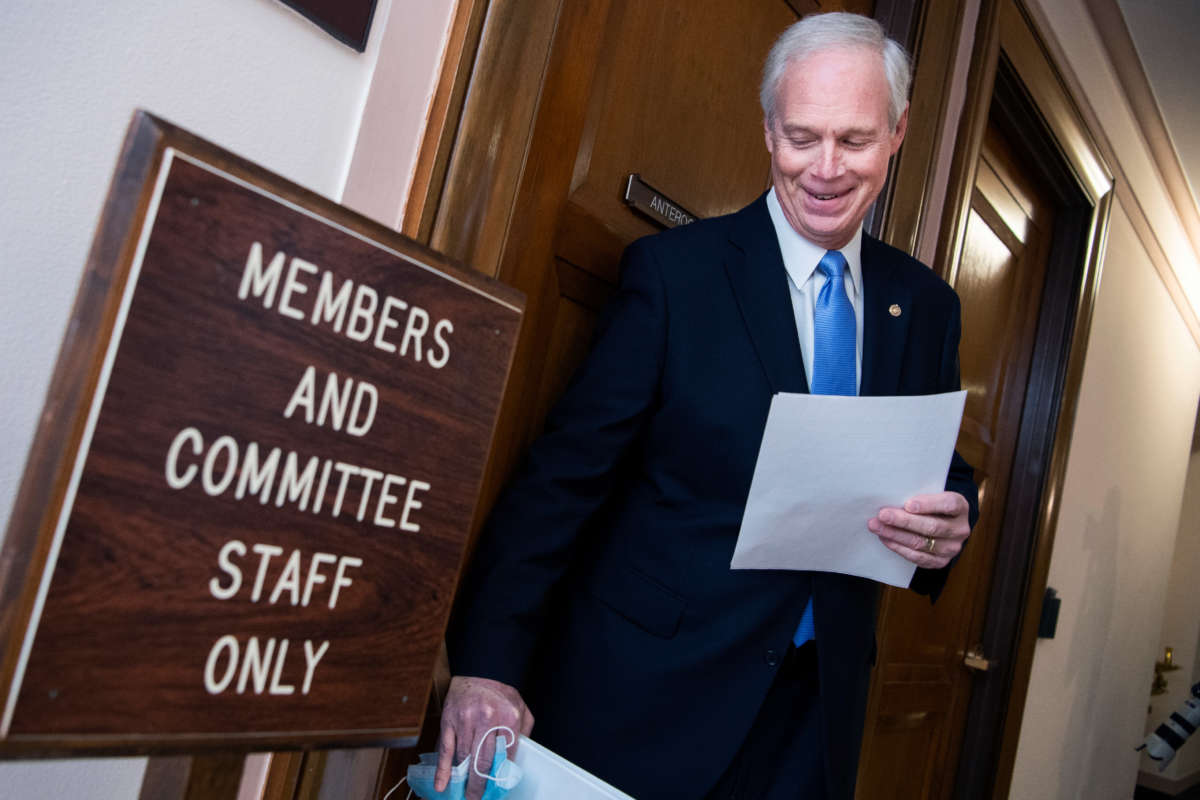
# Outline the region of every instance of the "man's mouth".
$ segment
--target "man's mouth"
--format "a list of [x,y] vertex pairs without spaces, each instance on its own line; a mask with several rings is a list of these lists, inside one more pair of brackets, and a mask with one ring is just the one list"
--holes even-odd
[[809,190],[806,192],[812,197],[820,201],[827,201],[836,199],[842,196],[845,192],[837,193],[820,193]]

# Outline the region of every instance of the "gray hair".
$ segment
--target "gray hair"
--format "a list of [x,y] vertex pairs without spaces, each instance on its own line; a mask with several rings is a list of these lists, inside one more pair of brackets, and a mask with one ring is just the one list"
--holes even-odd
[[844,11],[810,15],[791,25],[779,36],[768,55],[764,68],[760,97],[765,119],[773,126],[775,119],[777,90],[788,65],[822,51],[843,47],[865,47],[880,54],[889,88],[889,124],[894,130],[906,106],[911,79],[911,66],[909,57],[901,45],[888,37],[880,24],[868,17]]

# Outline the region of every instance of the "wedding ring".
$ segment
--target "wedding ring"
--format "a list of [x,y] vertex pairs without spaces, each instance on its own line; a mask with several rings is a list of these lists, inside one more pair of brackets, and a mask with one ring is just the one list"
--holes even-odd
[[925,537],[926,539],[924,551],[930,554],[934,554],[935,539],[932,537]]

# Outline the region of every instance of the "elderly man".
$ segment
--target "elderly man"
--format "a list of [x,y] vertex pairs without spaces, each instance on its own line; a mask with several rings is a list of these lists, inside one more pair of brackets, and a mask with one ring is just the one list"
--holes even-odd
[[[528,734],[537,715],[539,741],[637,798],[852,798],[871,665],[878,584],[838,573],[729,569],[771,397],[776,391],[881,395],[927,394],[958,389],[959,304],[955,293],[922,264],[862,233],[862,224],[906,131],[909,66],[903,50],[871,19],[839,13],[807,17],[784,32],[768,57],[761,94],[774,189],[742,211],[641,239],[625,252],[619,293],[604,315],[593,349],[491,517],[455,616],[450,641],[453,678],[442,718],[438,783],[485,738],[479,764],[490,764],[495,724]],[[944,492],[915,498],[861,522],[889,548],[918,565],[912,588],[936,596],[973,523],[977,495],[969,467],[955,455]],[[482,781],[473,776],[467,797],[478,797]]]

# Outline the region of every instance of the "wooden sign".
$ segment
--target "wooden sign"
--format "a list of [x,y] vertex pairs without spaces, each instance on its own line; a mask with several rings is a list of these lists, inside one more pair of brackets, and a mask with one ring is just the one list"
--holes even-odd
[[85,274],[0,558],[0,752],[177,751],[204,745],[261,749],[312,745],[412,742],[419,731],[520,323],[521,294],[457,266],[403,237],[147,114],[139,113],[131,126]]

